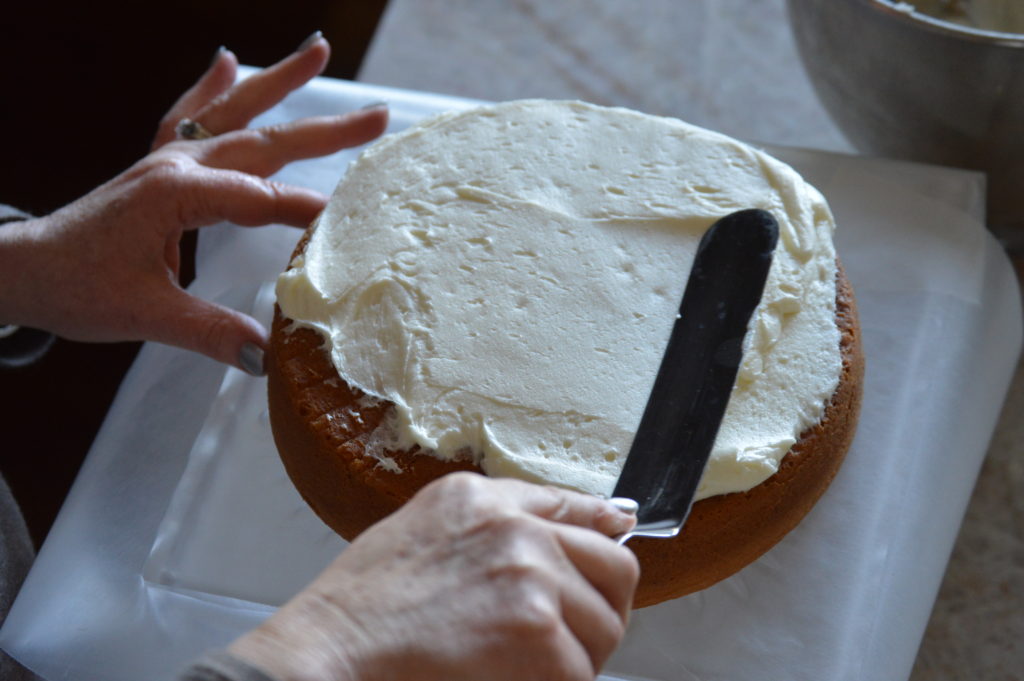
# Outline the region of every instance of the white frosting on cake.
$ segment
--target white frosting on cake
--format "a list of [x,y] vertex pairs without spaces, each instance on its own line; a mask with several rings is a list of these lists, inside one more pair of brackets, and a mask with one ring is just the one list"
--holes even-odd
[[788,166],[738,141],[675,120],[574,102],[526,100],[434,117],[372,146],[351,166],[319,220],[305,251],[278,280],[278,301],[284,315],[325,335],[338,373],[350,384],[396,405],[394,424],[401,444],[419,444],[445,460],[470,455],[490,474],[543,481],[603,495],[611,493],[642,414],[676,315],[699,237],[715,220],[738,209],[762,208],[776,215],[781,235],[764,297],[751,323],[738,380],[697,497],[750,489],[770,476],[803,430],[817,422],[838,383],[841,361],[835,316],[836,274],[832,217],[822,197]]

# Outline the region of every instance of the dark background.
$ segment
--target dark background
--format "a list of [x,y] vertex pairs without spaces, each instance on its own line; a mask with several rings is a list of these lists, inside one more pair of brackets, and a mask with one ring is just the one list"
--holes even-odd
[[[320,29],[333,47],[326,76],[354,79],[387,0],[354,0],[269,2],[265,0],[178,0],[166,3],[14,1],[0,13],[0,202],[42,215],[70,202],[122,171],[147,152],[159,118],[208,66],[219,46],[229,47],[244,65],[268,66],[291,52],[311,33]],[[24,368],[0,369],[0,469],[21,505],[35,544],[42,543],[138,348],[136,343],[84,344],[58,340],[42,359]],[[189,281],[193,273],[187,257],[182,278]]]

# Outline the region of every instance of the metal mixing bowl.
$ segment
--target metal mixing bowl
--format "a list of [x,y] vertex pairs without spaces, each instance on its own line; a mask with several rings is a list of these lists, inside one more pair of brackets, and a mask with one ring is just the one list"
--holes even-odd
[[1024,249],[1024,34],[976,29],[917,13],[910,4],[885,0],[788,0],[790,19],[801,58],[822,103],[851,143],[864,153],[985,171],[988,176],[988,224],[1009,248]]

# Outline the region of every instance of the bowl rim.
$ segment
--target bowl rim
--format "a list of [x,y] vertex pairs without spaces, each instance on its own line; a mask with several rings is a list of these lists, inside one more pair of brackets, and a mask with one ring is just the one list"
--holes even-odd
[[965,38],[976,42],[997,45],[1014,48],[1024,48],[1024,33],[1005,32],[976,28],[955,23],[927,15],[917,11],[914,6],[913,0],[866,0],[867,3],[892,16],[907,23],[916,25],[937,32],[960,38]]

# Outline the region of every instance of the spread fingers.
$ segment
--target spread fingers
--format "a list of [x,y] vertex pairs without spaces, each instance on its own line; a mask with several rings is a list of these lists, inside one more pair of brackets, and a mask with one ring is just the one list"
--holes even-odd
[[152,146],[154,150],[175,139],[175,129],[179,121],[183,118],[195,116],[196,112],[227,91],[235,81],[238,63],[235,54],[221,47],[216,54],[211,65],[198,81],[177,100],[161,120]]
[[388,119],[387,109],[382,106],[348,113],[344,115],[311,117],[273,126],[235,132],[208,140],[199,152],[198,157],[204,165],[217,168],[231,168],[263,177],[269,176],[292,161],[323,156],[345,148],[361,145],[377,137],[384,131]]
[[308,226],[326,204],[326,197],[318,192],[305,188],[272,181],[237,171],[201,167],[189,175],[188,184],[180,190],[188,193],[188,199],[181,203],[189,208],[181,216],[183,224],[191,229],[227,220],[243,226],[256,226],[268,224],[282,224],[300,227]]
[[315,33],[300,49],[275,64],[256,73],[241,81],[197,111],[191,116],[216,135],[245,128],[252,119],[271,108],[292,92],[322,72],[328,61],[330,50],[327,40]]

